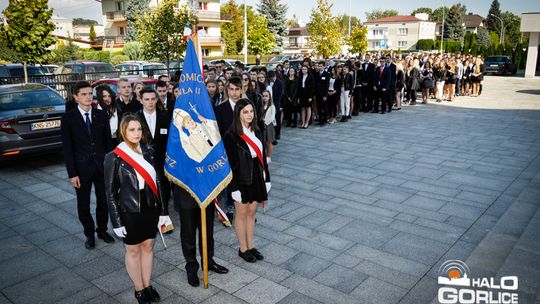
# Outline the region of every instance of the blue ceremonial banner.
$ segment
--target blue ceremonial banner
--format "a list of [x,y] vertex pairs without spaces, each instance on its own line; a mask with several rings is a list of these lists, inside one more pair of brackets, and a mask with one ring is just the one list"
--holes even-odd
[[186,190],[199,204],[202,209],[213,201],[217,196],[230,182],[232,178],[232,173],[221,137],[211,102],[206,88],[192,40],[189,39],[182,73],[180,78],[179,87],[180,94],[176,100],[169,132],[168,143],[166,152],[165,173],[168,179]]

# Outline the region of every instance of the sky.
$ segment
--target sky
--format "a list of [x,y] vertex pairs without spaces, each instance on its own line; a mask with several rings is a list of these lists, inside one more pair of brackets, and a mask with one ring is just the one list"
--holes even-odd
[[[443,5],[449,6],[455,3],[459,2],[466,5],[468,12],[472,12],[485,17],[490,7],[492,0],[410,0],[403,0],[401,1],[391,0],[363,1],[355,0],[329,0],[333,5],[332,13],[337,14],[350,14],[359,18],[365,22],[365,13],[377,9],[396,9],[403,15],[409,15],[415,8],[422,7],[430,7],[434,9]],[[102,23],[101,4],[95,0],[49,0],[49,6],[55,9],[55,15],[70,18],[83,18],[92,19]],[[288,5],[287,17],[290,18],[295,14],[300,21],[308,22],[311,10],[316,4],[316,0],[281,0],[281,2]],[[502,12],[507,10],[519,15],[524,12],[540,12],[540,1],[536,0],[499,0]],[[8,0],[0,0],[0,11],[8,6]],[[256,6],[260,0],[246,0],[246,4]],[[236,0],[237,3],[243,3],[243,0]],[[223,4],[227,0],[220,0]]]

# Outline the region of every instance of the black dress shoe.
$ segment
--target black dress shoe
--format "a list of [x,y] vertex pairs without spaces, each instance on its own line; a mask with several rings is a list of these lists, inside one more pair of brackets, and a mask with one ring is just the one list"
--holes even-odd
[[291,128],[296,128],[297,126],[297,124],[293,124],[292,123]]
[[254,257],[258,260],[263,260],[264,258],[264,256],[255,248],[251,248],[253,249],[249,249],[249,250]]
[[134,295],[137,300],[139,304],[147,304],[151,303],[148,299],[146,295],[145,289],[139,291],[135,291]]
[[272,145],[278,145],[278,141],[276,140],[275,139],[272,143]]
[[187,274],[188,283],[193,287],[198,287],[200,284],[199,277],[198,279],[197,272],[192,272],[188,271]]
[[253,255],[250,250],[246,250],[245,252],[241,252],[239,248],[238,254],[241,258],[245,260],[246,262],[253,263],[257,261],[256,257],[254,256]]
[[224,274],[229,272],[229,270],[225,267],[218,264],[214,262],[210,264],[208,269],[211,271],[221,274]]
[[378,113],[378,111],[374,110],[372,111],[370,112],[372,113]]
[[87,249],[94,249],[95,247],[95,239],[92,235],[92,237],[87,237],[85,243],[86,250]]
[[385,111],[381,111],[380,114],[385,114]]
[[102,232],[97,234],[98,238],[103,240],[104,242],[109,243],[114,243],[115,241],[113,237],[106,232]]
[[144,291],[149,302],[159,302],[160,300],[160,296],[156,289],[152,286],[151,285],[149,286],[142,291]]

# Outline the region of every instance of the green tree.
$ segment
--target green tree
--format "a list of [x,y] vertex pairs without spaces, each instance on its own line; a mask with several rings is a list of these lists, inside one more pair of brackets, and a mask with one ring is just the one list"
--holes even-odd
[[76,25],[98,25],[98,22],[94,20],[81,18],[75,18],[72,20],[72,24],[75,26]]
[[297,19],[296,13],[295,15],[294,13],[292,18],[287,20],[286,22],[286,26],[287,28],[292,27],[297,27],[299,26],[298,21],[298,17]]
[[312,9],[310,20],[308,24],[308,29],[311,34],[309,41],[310,45],[314,48],[315,52],[327,58],[340,52],[340,48],[343,36],[337,23],[337,18],[333,17],[331,12],[332,4],[329,4],[327,0],[317,0],[317,6]]
[[3,23],[0,23],[0,40],[10,49],[16,54],[17,59],[23,62],[25,79],[25,83],[28,83],[27,67],[27,63],[40,63],[45,61],[49,58],[50,52],[49,47],[55,43],[55,39],[49,35],[56,27],[50,20],[53,10],[48,8],[48,0],[10,0],[8,6],[3,12],[5,19]]
[[421,7],[416,9],[412,12],[411,11],[411,16],[413,16],[420,13],[424,13],[428,14],[431,18],[432,13],[433,15],[433,10],[431,8],[425,7]]
[[150,10],[144,14],[142,18],[138,19],[135,24],[138,34],[138,41],[142,43],[144,52],[146,58],[157,58],[161,60],[167,61],[167,65],[173,59],[179,59],[184,52],[187,46],[183,38],[183,31],[186,26],[191,26],[197,23],[197,18],[188,11],[187,5],[181,5],[177,8],[174,7],[179,4],[177,0],[162,0],[157,7]]
[[142,17],[149,9],[149,0],[128,0],[125,13],[127,22],[127,28],[126,39],[129,43],[129,41],[137,41],[138,36],[138,32],[136,24],[136,21]]
[[130,41],[132,42],[128,42],[124,45],[123,50],[124,55],[128,56],[129,60],[143,60],[144,56],[143,47],[141,43],[137,41]]
[[240,53],[242,49],[243,45],[244,34],[243,16],[243,12],[237,4],[233,0],[229,0],[227,3],[221,6],[221,14],[228,17],[231,22],[221,23],[221,38],[225,46],[225,53],[235,55]]
[[345,14],[341,14],[336,17],[337,19],[338,25],[343,34],[348,35],[349,25],[349,20],[350,18],[351,32],[351,36],[352,34],[352,29],[360,25],[361,25],[360,19],[354,16],[349,16]]
[[493,46],[494,49],[497,49],[500,43],[500,38],[498,34],[498,33],[493,32],[489,32],[490,41],[490,45]]
[[262,15],[266,17],[268,24],[268,28],[275,38],[276,44],[279,52],[282,52],[283,42],[284,36],[286,36],[286,14],[288,9],[287,5],[280,2],[280,0],[261,0],[258,6],[258,12]]
[[394,16],[398,16],[399,15],[399,11],[392,9],[381,10],[377,9],[378,10],[373,10],[370,12],[366,12],[366,20],[371,20],[388,17]]
[[358,23],[351,29],[351,34],[348,38],[348,44],[351,48],[348,50],[352,53],[355,54],[359,53],[362,54],[366,52],[368,47],[367,32],[367,26],[363,26]]
[[96,34],[95,29],[93,24],[91,24],[90,27],[89,33],[89,37],[90,41],[95,41],[96,37]]
[[504,23],[504,40],[510,44],[515,45],[521,41],[521,35],[520,26],[521,18],[517,15],[508,11],[506,11],[500,15]]
[[67,43],[63,41],[59,41],[56,45],[56,49],[52,50],[52,56],[51,61],[57,63],[61,63],[69,61],[81,59],[83,57],[82,50],[77,45],[73,44],[71,38]]
[[275,37],[269,29],[268,26],[268,21],[265,16],[258,14],[253,11],[252,7],[248,6],[247,8],[248,28],[248,54],[259,55],[266,54],[270,52],[274,47],[276,42]]
[[488,48],[490,47],[491,43],[491,41],[489,33],[486,28],[479,28],[476,35],[478,45]]
[[449,7],[443,6],[441,6],[433,11],[433,12],[430,16],[429,20],[432,21],[438,22],[442,22],[443,18],[444,18],[448,15],[449,9]]
[[493,31],[497,33],[498,35],[501,31],[501,21],[497,18],[501,18],[500,4],[498,0],[493,0],[486,19],[487,27],[489,31]]
[[435,43],[433,39],[422,39],[418,40],[416,47],[417,50],[433,50],[435,47]]
[[461,4],[454,4],[450,9],[445,19],[444,32],[444,38],[446,39],[463,40],[465,33],[465,29],[463,25],[463,9]]

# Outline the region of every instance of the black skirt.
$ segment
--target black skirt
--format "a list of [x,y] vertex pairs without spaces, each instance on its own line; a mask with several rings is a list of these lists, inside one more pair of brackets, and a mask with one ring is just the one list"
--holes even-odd
[[252,158],[253,164],[252,166],[253,170],[253,179],[251,185],[239,185],[239,190],[241,194],[242,198],[242,203],[248,203],[266,201],[268,196],[267,194],[264,176],[262,167],[258,158]]
[[131,245],[139,244],[148,239],[154,239],[158,230],[157,226],[161,212],[158,207],[149,207],[146,201],[146,195],[144,190],[140,190],[140,194],[141,202],[140,200],[141,212],[139,213],[121,213],[120,215],[127,232],[126,236],[123,240],[124,244]]

